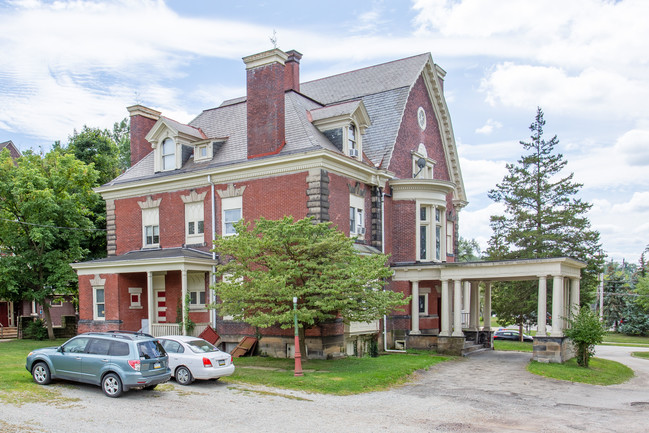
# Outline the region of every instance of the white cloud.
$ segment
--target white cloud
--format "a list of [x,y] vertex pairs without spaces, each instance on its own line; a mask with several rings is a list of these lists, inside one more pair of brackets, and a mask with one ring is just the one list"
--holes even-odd
[[471,201],[473,197],[484,194],[491,189],[495,188],[496,184],[501,181],[506,173],[505,162],[501,161],[493,161],[484,159],[480,160],[472,160],[460,158],[464,183],[468,198]]
[[499,122],[492,119],[488,119],[486,123],[475,131],[478,134],[487,135],[491,134],[494,130],[494,129],[498,129],[502,128],[502,124]]

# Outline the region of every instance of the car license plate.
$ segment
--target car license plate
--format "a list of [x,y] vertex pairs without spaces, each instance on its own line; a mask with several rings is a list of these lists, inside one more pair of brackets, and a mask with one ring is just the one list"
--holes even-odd
[[221,366],[225,365],[225,360],[219,360],[219,365]]
[[154,369],[156,369],[161,368],[161,364],[160,362],[156,362],[155,364],[154,362]]

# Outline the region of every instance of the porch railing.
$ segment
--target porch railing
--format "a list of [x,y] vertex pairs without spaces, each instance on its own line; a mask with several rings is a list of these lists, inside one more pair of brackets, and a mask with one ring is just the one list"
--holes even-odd
[[[151,325],[151,333],[154,337],[158,337],[168,335],[182,335],[182,331],[180,325],[175,323],[157,323]],[[208,324],[196,324],[191,336],[198,336],[207,328]]]

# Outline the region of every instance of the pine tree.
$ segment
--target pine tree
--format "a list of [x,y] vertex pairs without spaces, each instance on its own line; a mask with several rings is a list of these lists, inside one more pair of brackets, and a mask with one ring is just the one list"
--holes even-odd
[[[573,181],[573,173],[566,176],[562,173],[568,163],[562,154],[554,151],[559,142],[556,135],[547,142],[543,136],[545,123],[542,110],[538,108],[535,120],[530,126],[531,142],[520,141],[525,153],[515,164],[506,164],[508,173],[496,187],[489,191],[489,198],[504,205],[504,215],[491,216],[491,225],[494,233],[489,243],[488,255],[491,260],[560,257],[572,257],[587,263],[587,268],[582,272],[581,289],[581,304],[586,304],[593,300],[598,276],[604,260],[600,254],[599,232],[592,230],[586,214],[592,206],[577,197],[582,184]],[[500,316],[514,318],[520,324],[524,317],[535,317],[536,302],[515,302],[518,296],[536,296],[533,286],[525,290],[521,286],[516,290],[494,290],[494,311]]]

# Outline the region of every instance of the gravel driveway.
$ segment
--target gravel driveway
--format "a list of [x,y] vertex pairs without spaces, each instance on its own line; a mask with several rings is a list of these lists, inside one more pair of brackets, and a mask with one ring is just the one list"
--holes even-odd
[[489,351],[436,366],[429,371],[419,372],[408,384],[386,391],[343,397],[313,394],[245,385],[230,385],[219,382],[196,382],[187,388],[171,382],[158,391],[132,391],[117,399],[105,398],[99,387],[62,383],[55,384],[65,399],[57,404],[25,404],[19,407],[10,405],[0,406],[0,431],[7,432],[200,432],[217,429],[224,432],[551,432],[649,432],[649,360],[630,358],[631,348],[599,346],[596,356],[622,362],[635,370],[636,376],[627,383],[608,387],[571,383],[533,376],[524,369],[531,356],[527,353]]

